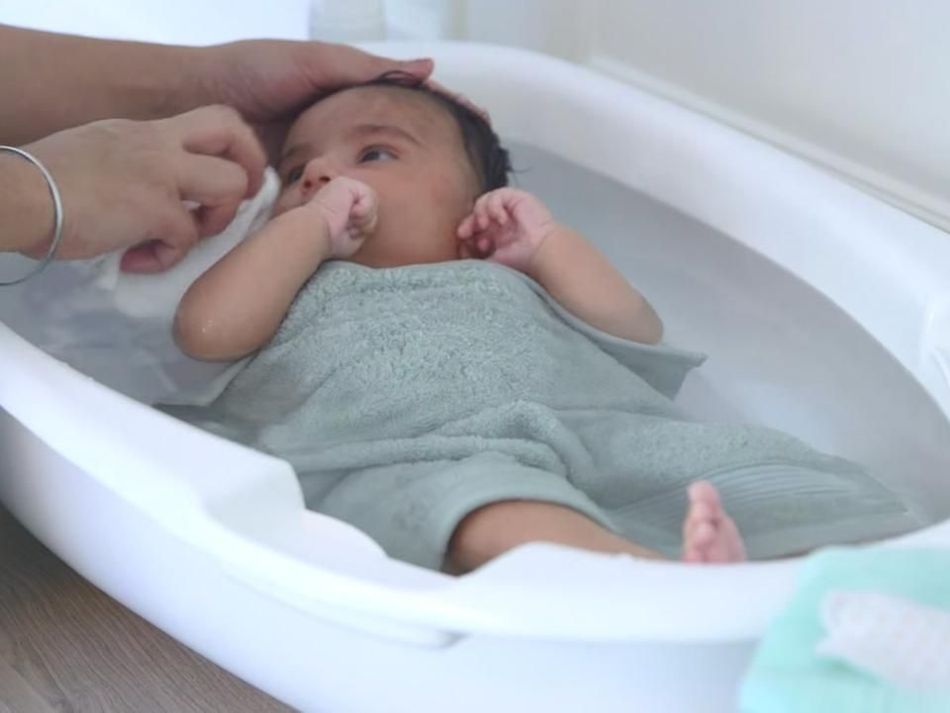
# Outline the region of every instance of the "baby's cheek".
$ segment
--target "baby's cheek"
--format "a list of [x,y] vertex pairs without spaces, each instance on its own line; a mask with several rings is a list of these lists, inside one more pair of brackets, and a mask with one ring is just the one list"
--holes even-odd
[[470,212],[476,197],[469,183],[461,178],[457,170],[433,173],[433,180],[429,185],[430,199],[433,205],[439,205],[444,212],[446,219],[458,222]]

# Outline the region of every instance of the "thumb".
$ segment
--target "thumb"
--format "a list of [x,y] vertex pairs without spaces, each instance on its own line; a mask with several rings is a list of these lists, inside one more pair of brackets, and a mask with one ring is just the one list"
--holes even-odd
[[397,72],[411,75],[422,82],[429,78],[434,68],[434,61],[430,58],[419,58],[407,60],[398,60],[364,52],[360,52],[363,63],[353,63],[350,67],[352,74],[359,76],[361,81],[369,81],[389,72]]
[[147,274],[162,272],[177,264],[186,255],[187,247],[167,244],[156,239],[129,249],[122,256],[120,260],[120,268],[121,272]]
[[120,271],[132,273],[152,273],[163,272],[178,263],[195,243],[198,239],[198,229],[191,213],[180,204],[162,216],[161,229],[154,232],[162,237],[146,241],[127,250],[120,259]]

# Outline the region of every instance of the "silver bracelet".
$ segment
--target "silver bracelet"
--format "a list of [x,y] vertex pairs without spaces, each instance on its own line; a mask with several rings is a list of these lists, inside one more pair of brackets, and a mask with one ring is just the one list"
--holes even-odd
[[0,152],[4,151],[14,153],[33,164],[42,174],[47,184],[54,208],[54,231],[52,241],[46,255],[26,275],[10,281],[0,280],[0,286],[7,286],[19,284],[43,271],[53,259],[62,239],[63,219],[64,212],[58,188],[50,173],[38,159],[26,151],[16,147],[4,145],[0,145]]

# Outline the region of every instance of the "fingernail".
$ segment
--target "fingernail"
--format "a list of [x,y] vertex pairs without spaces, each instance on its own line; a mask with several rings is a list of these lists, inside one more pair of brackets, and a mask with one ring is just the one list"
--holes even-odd
[[430,58],[419,58],[411,60],[404,60],[399,63],[408,69],[411,68],[421,70],[427,74],[431,72],[431,70],[434,65],[434,61]]

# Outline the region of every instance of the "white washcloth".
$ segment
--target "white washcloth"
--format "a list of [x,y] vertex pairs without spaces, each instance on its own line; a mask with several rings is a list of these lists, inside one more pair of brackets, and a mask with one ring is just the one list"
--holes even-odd
[[279,181],[273,169],[267,168],[260,192],[242,203],[234,218],[224,231],[201,241],[178,265],[163,273],[144,275],[122,273],[119,269],[121,251],[92,260],[59,262],[23,285],[15,296],[22,304],[6,322],[39,347],[120,392],[147,403],[205,404],[217,396],[241,364],[199,362],[184,355],[174,343],[172,327],[178,303],[190,284],[228,251],[267,222],[279,190]]
[[94,284],[101,289],[112,291],[116,309],[133,316],[149,318],[173,316],[178,304],[188,287],[205,271],[251,233],[259,229],[267,220],[279,190],[279,180],[272,168],[265,171],[262,187],[254,197],[243,202],[232,220],[224,231],[200,242],[172,269],[160,274],[133,274],[120,272],[119,266],[123,251],[116,252],[99,259],[98,274]]

